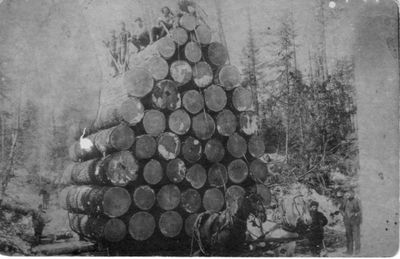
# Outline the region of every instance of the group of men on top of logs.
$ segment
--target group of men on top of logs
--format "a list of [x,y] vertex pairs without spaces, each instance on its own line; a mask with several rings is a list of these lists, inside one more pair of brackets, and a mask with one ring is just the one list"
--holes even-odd
[[110,64],[114,71],[114,77],[128,69],[129,55],[130,52],[129,47],[130,44],[137,48],[137,52],[139,52],[157,40],[169,34],[169,30],[178,26],[179,18],[183,16],[186,13],[195,16],[199,22],[206,23],[203,17],[204,12],[197,4],[190,0],[179,0],[178,5],[179,9],[176,16],[167,5],[161,8],[161,15],[157,20],[157,26],[152,27],[150,31],[147,29],[142,18],[138,16],[135,20],[134,26],[135,28],[132,34],[127,30],[125,22],[121,22],[121,31],[117,38],[116,30],[111,30],[111,39],[107,41],[103,42],[109,50],[111,57],[111,62]]

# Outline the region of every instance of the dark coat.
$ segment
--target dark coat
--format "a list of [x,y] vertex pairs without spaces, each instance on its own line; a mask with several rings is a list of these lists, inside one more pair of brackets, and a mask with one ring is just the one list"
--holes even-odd
[[314,211],[316,212],[309,212],[311,213],[312,221],[311,225],[309,227],[309,233],[311,238],[323,239],[324,231],[323,227],[326,225],[327,225],[328,221],[324,214],[318,211]]

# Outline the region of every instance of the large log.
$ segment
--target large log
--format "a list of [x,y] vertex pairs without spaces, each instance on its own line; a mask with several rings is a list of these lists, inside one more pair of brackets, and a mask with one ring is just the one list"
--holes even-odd
[[201,158],[202,152],[202,147],[201,142],[193,137],[189,136],[185,141],[183,144],[182,149],[182,154],[185,160],[191,163],[195,163],[196,162]]
[[120,187],[100,187],[80,186],[76,186],[70,189],[67,195],[67,204],[68,210],[73,212],[78,213],[93,215],[102,214],[106,215],[110,217],[117,217],[121,216],[126,213],[129,208],[131,204],[131,198],[127,190]]
[[129,223],[129,232],[131,236],[134,240],[141,241],[147,240],[148,239],[153,235],[156,225],[155,219],[154,218],[151,214],[147,212],[142,211],[136,213],[130,218]]
[[163,169],[159,161],[155,160],[156,159],[151,159],[150,161],[145,164],[143,171],[143,176],[145,180],[148,184],[154,185],[159,183],[162,180],[163,176]]
[[248,150],[251,155],[256,158],[259,158],[264,155],[265,149],[264,139],[260,136],[256,135],[252,135],[249,140],[248,145]]
[[183,226],[183,220],[179,213],[178,213],[174,211],[168,211],[163,213],[160,217],[159,222],[159,228],[161,233],[166,237],[172,238],[175,237],[180,234],[181,231]]
[[214,133],[215,131],[215,123],[213,119],[208,113],[204,112],[202,112],[195,116],[192,120],[192,128],[196,137],[202,140],[210,139]]
[[212,39],[212,32],[210,27],[204,24],[201,24],[197,26],[195,30],[195,35],[198,42],[204,45],[210,44]]
[[267,165],[259,159],[256,159],[251,162],[249,167],[250,175],[252,176],[253,180],[257,182],[258,183],[263,183],[267,180],[268,176],[268,172]]
[[125,186],[129,183],[136,180],[137,177],[138,165],[133,155],[128,151],[120,151],[112,154],[100,160],[96,159],[90,160],[80,163],[75,163],[72,168],[71,179],[73,183],[81,185],[88,185],[92,184],[99,185],[106,185]]
[[101,156],[101,154],[93,144],[90,148],[82,148],[82,147],[79,141],[76,141],[70,146],[69,151],[69,156],[72,161],[76,162],[83,161],[95,158]]
[[234,91],[232,97],[232,103],[236,110],[240,112],[247,111],[251,110],[253,105],[252,94],[251,90],[243,87],[237,87]]
[[227,207],[229,207],[233,205],[238,199],[245,196],[245,191],[241,186],[237,185],[231,185],[227,190],[225,196]]
[[160,109],[167,109],[172,111],[177,109],[181,107],[181,97],[179,92],[177,88],[177,83],[171,80],[163,80],[158,82],[154,88],[152,95],[152,101],[155,107],[159,108]]
[[202,56],[201,46],[199,46],[199,44],[195,42],[189,42],[185,45],[184,52],[185,56],[188,61],[192,63],[195,63],[199,62]]
[[201,196],[198,191],[190,188],[181,193],[181,206],[186,212],[190,213],[194,213],[198,211],[200,209],[201,205]]
[[126,150],[130,148],[133,144],[135,139],[135,135],[133,130],[125,124],[120,124],[120,125],[104,130],[98,132],[87,137],[94,143],[94,144],[98,151],[102,152],[103,154],[107,154],[112,152]]
[[152,157],[155,153],[157,149],[157,143],[155,139],[150,135],[142,135],[137,137],[136,136],[134,152],[137,159],[148,159]]
[[189,82],[192,78],[192,68],[189,64],[188,62],[181,60],[177,60],[172,63],[170,67],[170,74],[173,80],[177,82],[179,86],[183,85]]
[[186,30],[182,28],[178,27],[171,30],[170,31],[171,38],[172,38],[174,42],[176,42],[178,46],[182,46],[183,45],[187,42],[188,38],[188,34]]
[[222,187],[226,185],[228,181],[228,176],[226,167],[223,164],[219,163],[215,163],[209,168],[208,173],[208,182],[210,186],[215,187]]
[[[160,57],[167,60],[174,56],[176,49],[176,45],[174,41],[169,37],[164,37],[157,41],[153,44],[149,45],[143,50],[135,54],[130,56],[129,63],[129,68],[143,67],[149,70],[150,63],[147,62],[154,57]],[[155,80],[160,80],[156,78],[158,77],[154,77]]]
[[174,209],[178,206],[180,202],[181,194],[179,189],[176,185],[170,184],[166,185],[164,185],[159,191],[157,194],[157,200],[158,204],[162,209],[166,210],[170,210]]
[[194,164],[193,166],[188,169],[186,176],[186,180],[190,183],[193,188],[198,189],[202,188],[204,185],[207,179],[207,176],[206,171],[202,165],[198,164]]
[[185,29],[185,30],[189,31],[193,31],[196,27],[197,24],[197,20],[195,16],[190,14],[186,14],[186,13],[182,15],[179,20],[179,25]]
[[212,85],[205,89],[204,92],[205,103],[208,108],[209,109],[215,112],[218,112],[222,110],[226,105],[227,101],[227,97],[225,91],[220,87],[216,85]]
[[164,132],[166,125],[166,120],[165,115],[161,112],[157,110],[147,110],[145,113],[143,120],[143,126],[146,133],[152,136],[157,136],[163,132]]
[[139,97],[143,97],[152,91],[154,82],[154,80],[151,74],[147,69],[139,67],[135,67],[131,69],[124,73],[123,82],[125,88],[129,96]]
[[194,225],[197,219],[198,215],[199,214],[190,214],[185,220],[184,226],[185,230],[185,233],[190,237],[194,236],[193,235]]
[[235,133],[230,136],[229,137],[227,143],[227,149],[228,151],[233,157],[238,158],[243,158],[246,153],[247,149],[247,145],[246,140],[237,133]]
[[189,115],[182,109],[181,109],[174,111],[169,117],[168,121],[169,129],[173,132],[179,135],[183,135],[187,133],[189,131],[191,124],[191,119]]
[[239,117],[241,131],[247,135],[252,135],[257,133],[258,129],[258,116],[255,112],[251,111],[248,111],[240,113],[240,119]]
[[168,162],[166,169],[166,174],[171,183],[178,183],[182,182],[185,178],[186,172],[186,168],[185,164],[181,159],[177,158]]
[[213,73],[212,69],[208,63],[203,61],[196,63],[193,68],[193,80],[198,87],[203,88],[208,86],[212,83],[213,77]]
[[225,149],[223,145],[220,140],[215,139],[211,139],[206,143],[204,151],[205,154],[207,159],[211,162],[219,162],[224,158],[225,154]]
[[169,59],[174,56],[176,50],[176,46],[174,41],[169,37],[164,37],[162,38],[156,42],[156,48],[158,52],[163,58],[168,59]]
[[216,188],[213,188],[206,190],[203,197],[203,206],[206,211],[217,212],[221,211],[224,206],[225,202],[223,193],[218,189]]
[[237,68],[236,66],[230,65],[226,65],[221,68],[221,69],[218,76],[219,82],[227,91],[231,90],[239,86],[240,82],[240,72]]
[[77,241],[62,242],[50,244],[39,245],[35,247],[32,248],[32,253],[41,255],[52,256],[58,255],[77,254],[81,254],[89,252],[92,252],[96,250],[96,246],[94,243],[87,241],[81,241],[77,240]]
[[233,113],[232,111],[225,109],[218,114],[216,122],[217,126],[217,131],[223,136],[229,136],[233,134],[236,130],[237,126],[237,121],[236,117]]
[[248,175],[248,168],[246,163],[241,159],[235,159],[237,160],[233,160],[228,166],[228,174],[229,178],[233,183],[238,184],[239,184],[245,181]]
[[153,206],[155,202],[155,194],[154,190],[150,187],[146,185],[144,185],[136,188],[133,195],[133,199],[135,204],[139,209],[144,210],[148,210],[153,207]]
[[161,156],[166,160],[169,160],[174,159],[179,155],[181,147],[181,143],[179,138],[178,137],[178,136],[173,133],[169,132],[161,133],[158,139],[158,151]]
[[182,99],[183,106],[188,112],[192,114],[196,114],[200,112],[204,107],[204,100],[203,96],[199,91],[193,90],[188,90],[183,96],[183,101]]
[[208,46],[207,53],[207,57],[209,61],[209,62],[218,67],[223,66],[226,62],[228,58],[228,53],[224,45],[218,42],[213,42]]
[[169,67],[167,62],[164,58],[157,56],[152,56],[144,62],[144,66],[150,73],[156,81],[161,80],[166,78],[169,72]]

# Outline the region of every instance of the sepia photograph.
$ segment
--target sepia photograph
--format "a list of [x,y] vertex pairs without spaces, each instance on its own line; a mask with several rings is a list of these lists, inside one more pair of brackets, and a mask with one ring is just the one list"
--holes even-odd
[[318,257],[395,257],[399,247],[399,119],[400,73],[399,64],[400,0],[27,0],[0,0],[0,254],[6,256],[151,256]]

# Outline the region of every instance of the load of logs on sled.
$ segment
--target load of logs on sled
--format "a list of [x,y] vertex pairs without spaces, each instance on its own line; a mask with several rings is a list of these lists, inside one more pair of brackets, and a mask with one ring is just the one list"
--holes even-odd
[[[226,49],[220,42],[213,42],[210,28],[203,24],[193,24],[197,19],[181,19],[180,27],[171,30],[169,34],[132,57],[129,63],[129,69],[102,93],[100,109],[96,121],[86,129],[87,137],[93,144],[93,148],[83,149],[78,139],[70,148],[70,157],[75,162],[66,169],[73,184],[62,191],[65,209],[69,211],[71,229],[89,239],[116,242],[127,240],[142,242],[157,237],[188,240],[192,233],[192,227],[198,213],[206,210],[218,212],[225,209],[233,198],[244,195],[244,186],[265,181],[268,176],[266,165],[259,159],[264,153],[265,146],[261,137],[257,136],[257,114],[253,111],[252,92],[247,88],[240,86],[240,72],[235,66],[227,64],[228,54]],[[268,199],[268,191],[259,184],[260,192]]]

